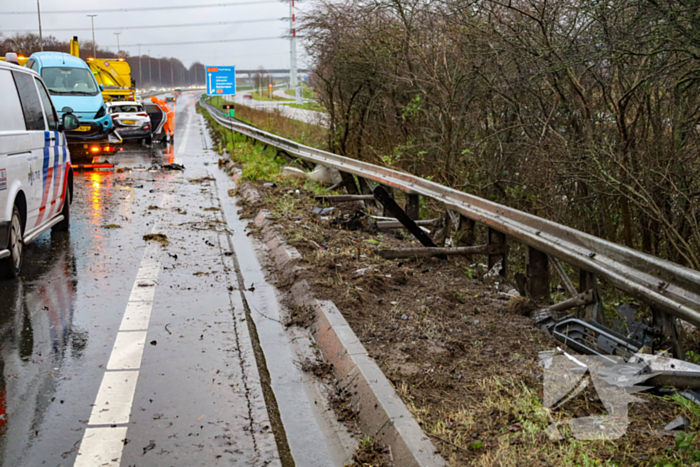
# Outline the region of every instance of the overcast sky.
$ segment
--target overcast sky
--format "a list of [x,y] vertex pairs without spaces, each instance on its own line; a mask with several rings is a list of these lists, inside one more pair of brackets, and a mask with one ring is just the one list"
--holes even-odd
[[[98,45],[116,51],[117,40],[114,32],[121,32],[119,39],[121,49],[138,56],[138,47],[134,44],[142,44],[141,52],[145,54],[149,49],[152,56],[177,57],[187,66],[198,60],[205,65],[234,65],[240,68],[288,68],[290,60],[290,40],[280,38],[257,40],[248,39],[278,37],[288,34],[289,22],[280,18],[289,18],[289,0],[233,0],[104,0],[88,2],[84,0],[40,0],[44,36],[52,35],[61,40],[67,40],[76,35],[85,40],[91,40],[91,23],[88,14],[95,14],[95,37]],[[35,0],[0,0],[0,32],[10,37],[17,30],[39,31]],[[145,29],[116,29],[128,27],[220,22],[241,22],[233,24]],[[98,10],[119,9],[136,9],[163,6],[162,10],[148,11],[107,12]],[[240,42],[172,45],[183,42],[230,40],[246,39]],[[299,67],[305,66],[303,50],[298,45]],[[297,4],[297,15],[302,14],[306,5]],[[78,11],[70,14],[53,14],[52,11]],[[33,14],[8,14],[8,12],[32,11]],[[198,8],[179,9],[175,7],[202,5]],[[223,7],[204,7],[212,4],[231,4]],[[70,29],[61,32],[55,29]]]

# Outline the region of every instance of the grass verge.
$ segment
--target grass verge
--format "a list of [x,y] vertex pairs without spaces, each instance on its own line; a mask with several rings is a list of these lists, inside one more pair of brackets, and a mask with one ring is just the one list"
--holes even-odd
[[[316,97],[316,93],[314,89],[306,87],[302,87],[302,97],[306,99],[313,99]],[[285,94],[290,95],[288,96],[296,97],[296,90],[294,89],[287,89],[286,91],[285,89]]]
[[[236,110],[235,115],[238,119],[255,126],[263,130],[294,141],[306,145],[322,149],[327,149],[328,131],[324,128],[320,126],[285,117],[279,109],[272,109],[266,110],[256,109],[240,104],[236,104]],[[219,96],[207,99],[207,103],[220,109],[224,103],[230,103]]]
[[[227,129],[220,125],[206,112],[202,112],[208,123],[212,138],[217,146],[220,154],[226,153],[232,160],[240,165],[242,172],[242,179],[250,181],[260,180],[273,181],[281,181],[280,172],[286,161],[275,157],[276,151],[271,148],[267,149],[246,140],[245,136]],[[200,112],[201,107],[197,106]]]
[[319,112],[326,112],[325,107],[320,104],[316,102],[306,102],[302,104],[289,103],[291,104],[285,104],[294,108]]

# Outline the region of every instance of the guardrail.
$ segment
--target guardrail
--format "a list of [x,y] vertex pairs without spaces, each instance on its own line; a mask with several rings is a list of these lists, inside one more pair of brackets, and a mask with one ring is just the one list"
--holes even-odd
[[[528,269],[533,268],[532,274],[528,270],[528,278],[535,276],[536,270],[547,275],[546,285],[548,290],[548,256],[559,259],[576,267],[581,271],[581,292],[595,288],[595,276],[602,278],[619,289],[649,304],[655,312],[667,313],[700,327],[700,272],[679,265],[593,236],[566,226],[441,185],[416,176],[348,158],[297,143],[250,126],[240,121],[229,121],[214,107],[202,101],[203,107],[207,109],[219,124],[300,159],[332,168],[403,191],[408,194],[425,196],[443,203],[447,209],[459,213],[473,231],[473,222],[484,223],[489,229],[489,242],[503,244],[508,236],[529,247]],[[560,265],[555,261],[555,270],[561,271]],[[505,263],[507,252],[501,255]],[[570,294],[573,287],[569,283]]]

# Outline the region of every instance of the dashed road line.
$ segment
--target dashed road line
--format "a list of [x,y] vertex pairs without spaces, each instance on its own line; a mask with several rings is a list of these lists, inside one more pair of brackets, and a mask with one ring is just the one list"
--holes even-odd
[[187,141],[190,131],[192,124],[192,107],[188,105],[188,110],[186,115],[187,119],[185,126],[185,131],[177,151],[177,156],[182,156],[184,153],[187,145]]
[[[151,242],[146,248],[129,299],[92,411],[73,467],[91,467],[95,466],[116,467],[120,465],[123,448],[139,375],[157,284],[157,279],[161,269],[160,262],[152,258],[158,254],[160,246]],[[170,205],[171,195],[165,195],[160,206],[166,207]],[[158,233],[161,227],[157,222],[150,233]]]

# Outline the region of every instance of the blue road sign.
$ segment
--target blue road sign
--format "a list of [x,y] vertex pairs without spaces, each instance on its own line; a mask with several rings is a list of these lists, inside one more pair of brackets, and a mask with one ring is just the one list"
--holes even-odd
[[208,66],[206,69],[206,73],[207,95],[236,95],[235,66]]

